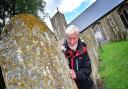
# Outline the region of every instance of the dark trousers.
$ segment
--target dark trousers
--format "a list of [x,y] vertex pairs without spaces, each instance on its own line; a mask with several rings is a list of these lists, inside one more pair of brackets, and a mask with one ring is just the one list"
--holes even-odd
[[94,84],[92,80],[92,79],[89,78],[85,80],[75,80],[76,84],[78,89],[93,89]]

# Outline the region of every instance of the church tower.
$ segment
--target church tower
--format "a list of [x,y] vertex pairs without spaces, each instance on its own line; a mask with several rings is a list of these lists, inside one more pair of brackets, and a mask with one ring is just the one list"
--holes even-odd
[[53,29],[58,40],[60,40],[64,38],[64,31],[67,27],[67,23],[65,19],[64,14],[59,11],[57,7],[57,12],[56,13],[51,19],[51,23],[53,27]]

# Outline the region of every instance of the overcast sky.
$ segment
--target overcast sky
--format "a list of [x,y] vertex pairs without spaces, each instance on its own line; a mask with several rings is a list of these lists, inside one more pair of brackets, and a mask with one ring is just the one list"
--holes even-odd
[[[64,13],[65,18],[66,18],[67,23],[69,23],[74,19],[82,12],[87,8],[93,3],[97,0],[45,0],[46,2],[46,6],[45,10],[46,8],[45,12],[46,10],[47,14],[48,12],[51,18],[57,11],[57,7],[58,8],[60,12]],[[48,20],[44,20],[48,23],[49,25],[49,21]]]

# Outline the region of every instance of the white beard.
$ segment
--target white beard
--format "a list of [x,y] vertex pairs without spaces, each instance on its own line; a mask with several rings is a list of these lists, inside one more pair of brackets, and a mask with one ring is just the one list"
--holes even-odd
[[78,42],[76,45],[72,47],[73,46],[68,45],[70,49],[76,51],[76,49],[78,45]]

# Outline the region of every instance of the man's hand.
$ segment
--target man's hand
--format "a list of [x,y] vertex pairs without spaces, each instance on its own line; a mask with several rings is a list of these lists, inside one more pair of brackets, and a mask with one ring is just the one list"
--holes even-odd
[[72,79],[76,79],[76,74],[74,70],[72,68],[70,71],[70,75]]

